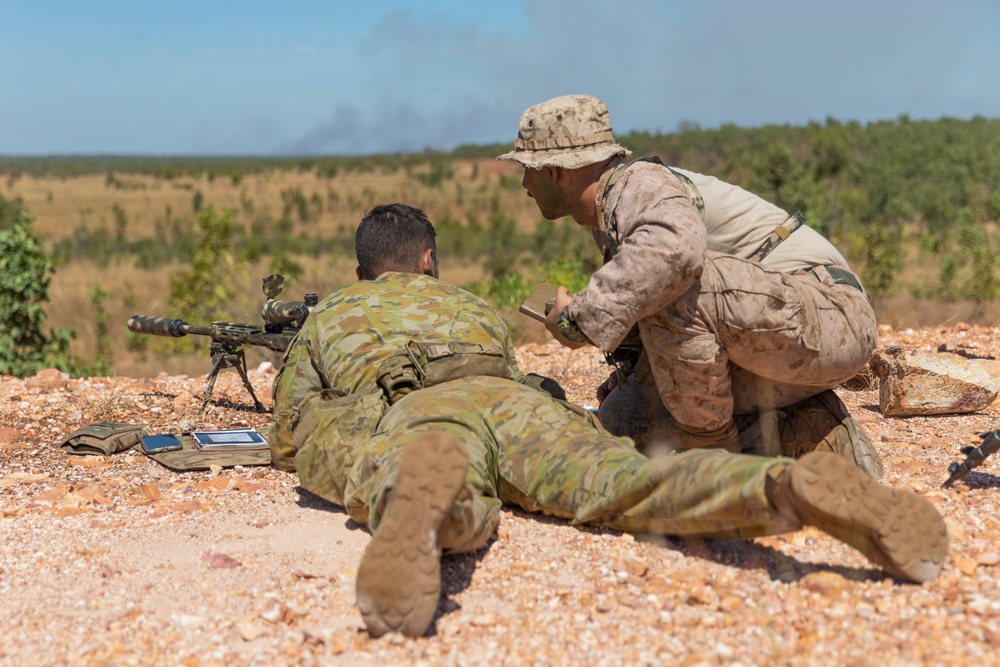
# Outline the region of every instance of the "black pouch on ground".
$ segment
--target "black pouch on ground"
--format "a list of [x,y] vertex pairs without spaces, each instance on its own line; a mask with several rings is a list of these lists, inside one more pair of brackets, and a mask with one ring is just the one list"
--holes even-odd
[[147,435],[144,425],[113,422],[100,422],[82,427],[78,429],[65,438],[59,446],[70,454],[83,455],[111,455],[131,448],[140,442],[142,437]]

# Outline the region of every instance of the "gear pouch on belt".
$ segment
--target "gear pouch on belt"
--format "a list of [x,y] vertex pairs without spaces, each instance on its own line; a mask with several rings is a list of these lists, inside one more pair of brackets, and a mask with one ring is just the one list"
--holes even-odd
[[412,391],[457,379],[474,376],[487,376],[511,379],[506,356],[500,346],[495,344],[486,345],[471,343],[452,342],[448,343],[421,343],[410,340],[404,350],[381,364],[377,375],[379,385],[383,387],[392,404]]
[[98,422],[78,429],[65,438],[60,446],[71,454],[84,455],[111,455],[131,448],[139,442],[147,434],[142,425],[113,422]]
[[421,369],[423,376],[423,386],[428,387],[464,377],[479,376],[499,377],[509,379],[510,375],[506,357],[498,344],[485,345],[468,343],[424,344],[411,342],[406,346]]
[[[376,430],[388,404],[382,391],[371,383],[351,394],[330,398],[319,396],[309,399],[303,406],[303,418],[295,432],[296,451],[294,465],[303,488],[329,501],[343,505],[346,481],[355,463],[355,452],[363,447]],[[299,432],[303,425],[309,427]]]

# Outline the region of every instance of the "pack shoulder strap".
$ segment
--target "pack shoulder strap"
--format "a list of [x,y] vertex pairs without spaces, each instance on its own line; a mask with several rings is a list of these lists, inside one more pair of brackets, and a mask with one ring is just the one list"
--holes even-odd
[[613,187],[619,180],[627,169],[637,162],[648,162],[664,167],[679,180],[685,192],[686,197],[696,209],[700,217],[704,220],[705,208],[704,200],[697,188],[690,178],[666,165],[656,156],[646,156],[633,159],[623,163],[616,168],[605,183],[599,203],[599,212],[604,233],[606,246],[611,250],[612,254],[616,254],[619,243],[617,225],[610,225],[610,217],[617,205],[621,192],[613,192]]
[[663,166],[680,181],[686,196],[696,208],[703,220],[705,207],[703,198],[694,183],[685,175],[664,164],[658,156],[645,156],[632,159],[618,166],[610,176],[604,188],[602,199],[605,203],[604,210],[609,213],[615,209],[620,193],[611,193],[613,188],[628,167],[638,162],[647,162]]
[[[632,159],[618,166],[607,180],[602,195],[603,208],[602,213],[602,223],[606,226],[605,236],[608,247],[617,250],[617,229],[608,229],[608,217],[617,205],[621,192],[612,192],[614,186],[629,167],[636,162],[649,162],[662,166],[672,173],[681,183],[689,200],[694,206],[704,221],[705,209],[704,200],[694,183],[684,174],[664,164],[660,158],[655,156],[646,156]],[[773,230],[765,241],[750,255],[748,259],[759,263],[794,231],[804,224],[805,220],[800,212],[794,212],[787,217],[784,222]]]

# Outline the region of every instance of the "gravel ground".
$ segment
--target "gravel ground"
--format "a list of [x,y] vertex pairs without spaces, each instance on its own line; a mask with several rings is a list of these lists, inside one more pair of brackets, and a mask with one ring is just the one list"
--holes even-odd
[[[339,509],[299,488],[296,476],[262,466],[177,474],[132,450],[112,457],[75,457],[57,448],[62,437],[81,425],[108,419],[146,424],[151,434],[175,431],[182,420],[196,420],[204,378],[172,377],[69,380],[47,371],[25,381],[0,375],[0,590],[5,620],[0,626],[0,665],[272,665],[276,664],[511,665],[853,665],[994,664],[1000,655],[999,461],[991,460],[951,489],[938,488],[962,444],[979,444],[976,434],[999,427],[996,405],[979,414],[895,419],[880,415],[876,390],[838,391],[885,459],[886,483],[908,487],[930,499],[946,517],[953,547],[940,578],[921,586],[895,583],[853,551],[813,529],[750,541],[680,540],[582,528],[515,510],[504,513],[497,536],[485,550],[443,560],[444,596],[433,635],[415,640],[392,635],[373,641],[364,631],[354,601],[353,576],[369,535]],[[559,378],[575,401],[592,405],[592,389],[607,374],[601,358],[588,352],[569,353],[553,345],[531,345],[518,350],[521,367]],[[1000,342],[1000,330],[961,325],[929,330],[882,333],[881,344],[950,350],[991,360]],[[253,411],[235,372],[225,371],[200,428],[252,426],[264,431],[271,418]],[[259,395],[268,395],[274,369],[257,369],[249,375]]]

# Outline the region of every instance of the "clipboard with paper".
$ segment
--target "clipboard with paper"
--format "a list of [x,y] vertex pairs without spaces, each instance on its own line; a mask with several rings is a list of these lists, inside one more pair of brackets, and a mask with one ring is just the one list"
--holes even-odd
[[547,282],[541,281],[535,288],[527,298],[522,303],[519,308],[519,312],[539,321],[544,322],[547,315],[554,306],[557,287]]

